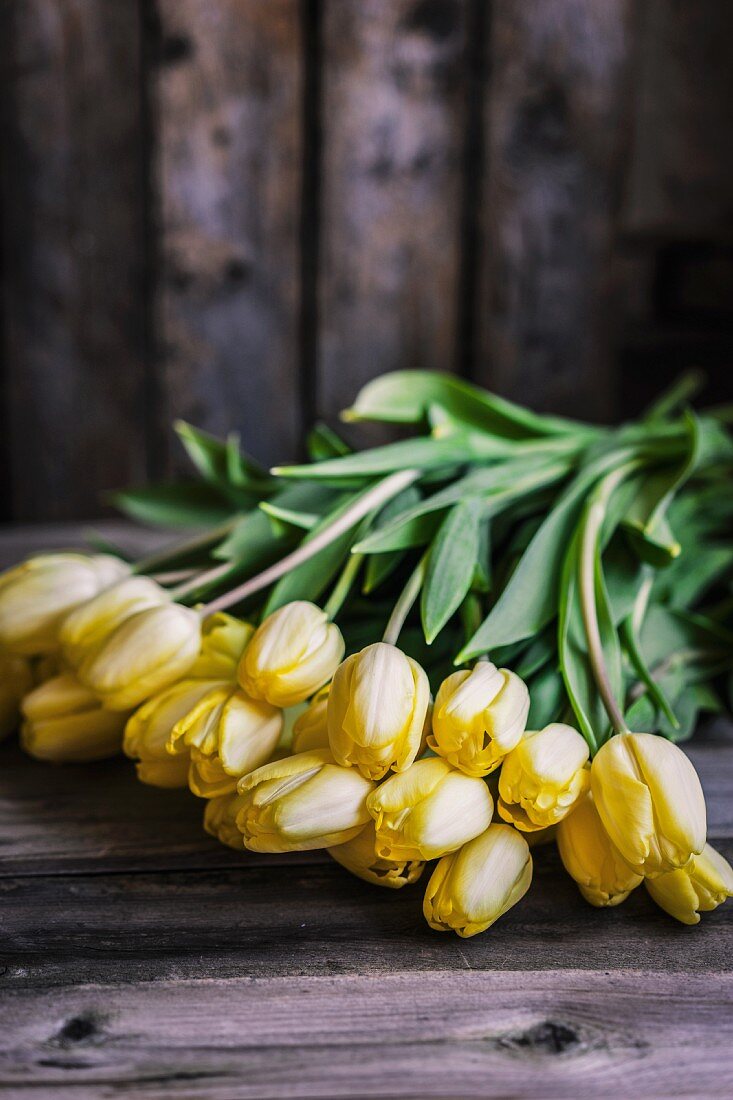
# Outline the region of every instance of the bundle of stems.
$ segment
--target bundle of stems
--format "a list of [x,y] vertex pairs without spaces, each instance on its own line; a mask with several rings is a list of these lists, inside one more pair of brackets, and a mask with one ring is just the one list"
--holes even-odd
[[307,439],[308,463],[265,470],[241,451],[235,435],[222,442],[183,423],[176,429],[200,476],[193,482],[118,493],[117,504],[142,521],[209,528],[163,554],[137,565],[139,571],[180,569],[185,579],[173,592],[175,599],[211,610],[232,608],[255,621],[294,599],[323,601],[330,617],[337,617],[350,651],[401,629],[401,647],[426,667],[434,687],[451,668],[488,653],[496,664],[509,665],[527,682],[531,696],[530,728],[567,720],[579,728],[594,753],[616,728],[658,732],[675,741],[690,737],[701,713],[720,711],[729,695],[733,662],[733,495],[730,490],[733,448],[727,408],[697,414],[687,405],[697,380],[685,377],[638,421],[610,428],[536,414],[451,376],[412,371],[383,375],[365,387],[342,419],[407,426],[415,436],[357,452],[325,425],[316,427]]

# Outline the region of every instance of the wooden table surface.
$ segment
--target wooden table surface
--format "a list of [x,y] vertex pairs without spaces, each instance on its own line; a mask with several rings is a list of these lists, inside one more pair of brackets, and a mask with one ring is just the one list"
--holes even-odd
[[[281,858],[234,853],[208,838],[201,829],[203,803],[184,791],[160,792],[136,782],[132,765],[122,758],[85,766],[52,767],[30,761],[13,742],[0,746],[0,887],[2,923],[0,1091],[6,1096],[248,1098],[313,1097],[417,1097],[721,1096],[729,1094],[733,1056],[733,903],[705,916],[697,928],[683,927],[661,913],[640,888],[618,909],[598,911],[583,902],[552,849],[536,853],[534,881],[528,896],[489,932],[468,941],[429,931],[421,916],[422,886],[387,892],[364,884],[316,852]],[[710,840],[733,859],[733,728],[719,723],[688,746],[708,797]],[[19,532],[0,541],[2,563],[43,542],[72,542],[68,532]]]

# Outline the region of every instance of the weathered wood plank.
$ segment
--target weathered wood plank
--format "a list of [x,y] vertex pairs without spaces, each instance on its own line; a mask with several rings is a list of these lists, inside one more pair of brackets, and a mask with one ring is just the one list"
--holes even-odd
[[[0,877],[22,874],[37,875],[113,871],[239,866],[241,859],[236,853],[219,845],[202,832],[202,802],[184,791],[160,791],[137,782],[132,762],[119,758],[94,764],[57,767],[30,760],[13,744],[0,745],[0,835],[4,837],[0,850]],[[686,747],[700,775],[707,796],[710,840],[733,838],[733,742],[728,734],[727,742],[714,744],[692,743]],[[285,866],[326,858],[320,853],[303,853],[286,857]],[[284,859],[248,856],[249,864],[282,863]]]
[[733,1017],[729,1011],[733,990],[732,976],[690,975],[682,984],[677,976],[636,971],[623,975],[571,970],[564,973],[474,973],[464,970],[456,974],[422,974],[418,983],[408,974],[342,979],[289,977],[273,980],[143,982],[130,987],[94,986],[9,995],[0,1074],[7,1095],[39,1097],[56,1088],[72,1090],[75,1096],[282,1097],[537,1097],[600,1096],[691,1097],[727,1094],[733,1069]]
[[[549,848],[536,852],[534,881],[528,894],[486,934],[467,941],[430,931],[421,914],[425,881],[399,891],[383,890],[357,880],[333,862],[305,867],[289,860],[266,868],[243,854],[238,867],[143,874],[101,874],[6,878],[2,880],[4,989],[98,982],[207,977],[359,974],[467,969],[490,970],[592,970],[696,973],[729,970],[733,949],[733,913],[728,905],[706,915],[695,929],[682,926],[657,908],[641,887],[620,907],[601,911],[588,905],[563,870],[555,849]],[[733,856],[731,840],[717,843],[726,858]]]
[[483,197],[483,253],[477,314],[479,325],[476,379],[494,389],[538,408],[590,418],[607,418],[613,414],[610,257],[627,113],[630,0],[496,0],[491,9],[485,131],[486,176]]
[[351,403],[359,387],[380,372],[409,367],[450,370],[456,357],[460,261],[461,173],[466,110],[466,0],[365,0],[359,4],[325,0],[323,32],[323,69],[320,314],[317,374],[319,412],[332,415]]
[[733,38],[730,33],[730,5],[724,0],[699,0],[694,4],[681,4],[671,0],[649,0],[639,7],[637,76],[632,123],[633,142],[622,220],[623,232],[659,241],[733,241],[733,143],[725,138],[733,128]]
[[3,212],[5,376],[3,461],[9,498],[7,512],[17,518],[53,518],[99,514],[99,492],[142,479],[145,473],[144,336],[141,273],[144,238],[139,5],[91,0],[10,0],[2,5],[3,68],[7,79],[4,97]]
[[157,161],[162,225],[162,265],[157,314],[163,362],[160,398],[160,431],[167,432],[170,418],[180,416],[218,434],[240,429],[245,447],[267,462],[294,456],[299,436],[297,366],[299,240],[302,134],[300,98],[302,79],[301,33],[297,0],[160,0],[161,39],[156,96]]

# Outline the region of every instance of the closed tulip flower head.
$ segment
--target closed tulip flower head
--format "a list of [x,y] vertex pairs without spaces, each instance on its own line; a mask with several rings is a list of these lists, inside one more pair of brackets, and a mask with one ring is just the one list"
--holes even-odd
[[557,827],[557,844],[564,867],[577,884],[582,895],[591,904],[597,907],[610,907],[620,904],[644,879],[627,864],[610,839],[603,826],[591,795],[587,794],[578,804],[571,814],[562,820]]
[[506,825],[492,824],[487,830],[454,853],[441,858],[430,879],[424,899],[423,912],[430,927],[438,931],[453,931],[466,939],[486,930],[524,896],[530,885],[532,877],[532,860],[526,840],[517,831]]
[[466,773],[473,776],[484,776],[496,769],[504,758],[519,742],[524,731],[529,710],[529,694],[523,681],[508,669],[498,669],[489,661],[480,661],[473,669],[454,672],[443,681],[436,697],[432,721],[433,735],[427,739],[429,747]]
[[239,681],[245,692],[253,698],[265,700],[275,706],[288,707],[305,701],[331,678],[343,655],[344,645],[341,633],[320,608],[306,601],[294,601],[273,612],[256,630],[244,653],[239,666]]
[[123,621],[84,660],[78,668],[79,679],[99,697],[109,710],[131,709],[186,674],[198,656],[200,643],[200,624],[196,612],[176,604],[168,603],[140,611]]
[[376,825],[376,855],[389,860],[430,860],[453,851],[485,830],[492,819],[493,803],[488,787],[483,780],[466,776],[438,757],[416,762],[403,773],[392,775],[370,795],[367,804]]
[[167,603],[170,598],[165,590],[150,578],[139,576],[131,576],[123,579],[78,606],[64,619],[59,632],[59,639],[65,661],[73,666],[77,666],[91,653],[124,621],[140,611]]
[[314,749],[329,748],[329,742],[327,718],[328,700],[331,685],[327,685],[318,692],[311,701],[306,709],[294,722],[292,748],[294,754]]
[[710,845],[706,843],[701,853],[694,856],[686,868],[664,873],[654,878],[646,880],[646,889],[658,905],[677,920],[688,925],[694,925],[700,922],[700,913],[712,911],[733,895],[733,870],[727,860]]
[[235,792],[207,800],[204,813],[204,828],[206,832],[217,839],[221,843],[236,850],[244,851],[244,838],[236,823],[237,815],[245,804],[246,796],[241,795]]
[[107,555],[87,555],[72,553],[57,553],[33,557],[0,575],[0,647],[14,654],[32,656],[52,652],[58,647],[58,630],[65,616],[74,608],[129,573],[129,567],[114,557]]
[[706,838],[706,811],[703,793],[697,773],[686,755],[674,744],[662,737],[644,733],[631,733],[614,736],[603,745],[593,760],[591,778],[594,800],[605,830],[627,863],[639,873],[648,877],[686,867],[692,857],[702,852]]
[[187,746],[181,745],[181,750],[173,754],[168,748],[168,742],[177,722],[188,714],[204,696],[220,685],[222,681],[185,679],[154,695],[141,706],[129,719],[125,728],[123,750],[128,757],[137,760],[136,767],[138,778],[147,784],[167,788],[183,787],[187,786],[190,761],[190,753]]
[[188,675],[195,678],[220,679],[235,682],[238,664],[245,649],[254,634],[254,629],[251,624],[222,612],[218,612],[204,619],[201,629],[201,650]]
[[589,774],[586,766],[589,756],[588,746],[580,734],[571,727],[560,723],[554,723],[537,732],[528,733],[505,759],[500,773],[498,811],[502,818],[523,832],[532,832],[555,824],[568,815],[589,786]]
[[0,654],[0,741],[14,732],[18,725],[20,714],[20,704],[23,696],[31,690],[34,684],[33,673],[29,661],[22,657],[5,654]]
[[395,860],[383,858],[376,853],[376,835],[373,821],[364,827],[352,840],[328,849],[329,854],[340,864],[356,876],[372,884],[392,889],[397,889],[417,881],[425,869],[425,862],[421,860],[405,859]]
[[334,677],[328,704],[328,726],[330,746],[336,760],[344,766],[356,766],[367,778],[380,779],[390,770],[403,771],[411,765],[421,750],[430,700],[429,680],[419,664],[393,645],[378,641],[350,657],[338,668]]
[[237,780],[270,760],[280,737],[283,724],[282,711],[266,702],[249,698],[245,693],[229,685],[214,688],[202,697],[174,727],[169,743],[174,752],[181,743],[190,750],[191,758],[189,785],[193,793],[200,797],[211,798],[236,791]]
[[246,847],[258,852],[281,852],[307,850],[331,847],[352,840],[370,820],[365,801],[375,786],[355,770],[338,766],[328,750],[317,750],[299,754],[267,764],[239,781],[238,790],[244,797],[236,819]]
[[126,715],[105,710],[95,695],[70,674],[64,674],[45,682],[25,697],[22,705],[23,723],[21,729],[21,745],[26,752],[38,759],[57,763],[74,762],[86,762],[103,759],[120,752]]

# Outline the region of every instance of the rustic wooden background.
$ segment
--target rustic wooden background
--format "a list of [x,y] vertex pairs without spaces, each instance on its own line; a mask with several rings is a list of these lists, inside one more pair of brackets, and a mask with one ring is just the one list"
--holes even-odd
[[540,408],[604,419],[638,409],[654,390],[688,366],[703,365],[713,377],[712,396],[730,398],[733,343],[733,19],[728,0],[171,0],[0,0],[3,67],[2,125],[3,357],[0,466],[4,473],[3,518],[64,518],[97,513],[100,489],[169,475],[179,460],[168,422],[179,415],[215,432],[238,428],[248,448],[266,461],[297,455],[302,428],[317,415],[333,416],[373,374],[398,367],[448,368]]

